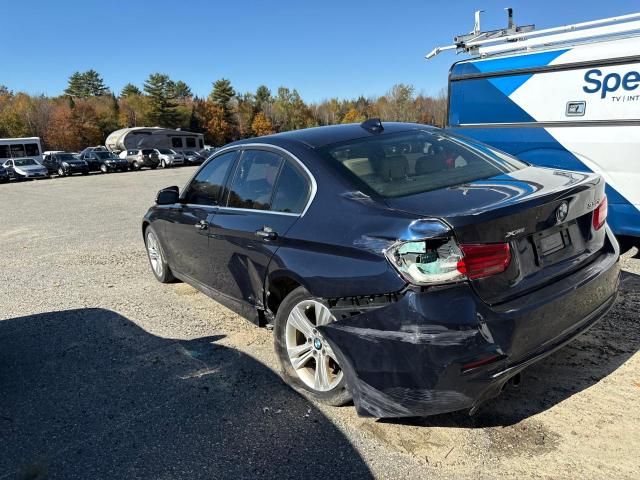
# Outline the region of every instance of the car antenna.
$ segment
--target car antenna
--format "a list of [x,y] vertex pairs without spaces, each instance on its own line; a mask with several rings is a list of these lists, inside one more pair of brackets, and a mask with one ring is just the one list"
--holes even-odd
[[378,118],[372,118],[368,119],[361,123],[360,127],[372,133],[378,133],[383,132],[384,128],[380,119]]

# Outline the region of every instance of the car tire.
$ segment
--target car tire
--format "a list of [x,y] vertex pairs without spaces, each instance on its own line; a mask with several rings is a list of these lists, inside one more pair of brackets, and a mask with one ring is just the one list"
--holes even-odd
[[62,177],[66,176],[66,174],[63,168],[58,168],[58,172],[57,170],[58,176]]
[[157,167],[157,165],[152,165],[154,166],[150,166],[151,171],[152,170],[155,170]]
[[159,241],[158,236],[153,227],[149,226],[145,231],[145,245],[151,269],[157,280],[161,283],[168,283],[173,282],[175,278],[172,273],[169,266],[166,262],[166,258]]
[[163,159],[160,164],[161,168],[166,169],[167,167],[166,161]]
[[105,174],[109,172],[108,167],[104,164],[103,163],[100,167],[100,171]]
[[[280,363],[282,376],[286,383],[297,391],[322,403],[333,406],[343,406],[351,400],[351,396],[347,388],[345,375],[341,370],[329,346],[318,331],[314,329],[315,311],[325,315],[325,319],[335,320],[331,315],[326,302],[319,298],[313,297],[304,287],[298,287],[287,295],[279,307],[276,316],[274,326],[274,345],[276,354]],[[297,323],[294,309],[298,312],[309,312],[304,314],[311,330],[309,335],[305,335],[301,329],[296,328],[293,324]],[[318,361],[322,361],[325,366],[325,379],[324,386],[317,387],[320,375],[317,367]],[[289,352],[296,346],[298,350],[294,357],[290,356]],[[299,362],[297,370],[292,363],[297,360]],[[304,349],[308,344],[309,350]]]
[[139,165],[137,161],[134,161],[132,165],[132,170],[137,171],[141,170],[141,166]]

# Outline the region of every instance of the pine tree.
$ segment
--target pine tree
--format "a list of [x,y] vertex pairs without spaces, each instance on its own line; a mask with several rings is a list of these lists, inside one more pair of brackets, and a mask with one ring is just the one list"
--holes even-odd
[[165,74],[155,73],[150,75],[144,84],[144,90],[148,97],[150,108],[148,119],[151,123],[160,126],[173,128],[177,126],[178,118],[174,101],[174,93],[175,83]]
[[120,97],[128,97],[134,95],[141,95],[142,93],[140,89],[136,86],[131,83],[127,83],[122,89],[120,95]]
[[181,100],[185,100],[192,97],[192,92],[189,86],[183,81],[179,80],[174,83],[173,88],[173,96],[177,99]]
[[231,111],[230,101],[235,97],[235,92],[228,79],[222,78],[213,83],[213,89],[208,99],[220,107],[221,107],[226,114]]
[[76,71],[69,77],[68,81],[68,85],[64,92],[67,95],[71,97],[78,97],[83,98],[87,96],[87,91],[86,93],[83,73]]
[[80,98],[86,98],[92,96],[100,96],[108,94],[110,90],[105,85],[99,73],[92,69],[85,72],[74,72],[69,78],[67,87],[64,92],[68,96]]
[[103,80],[99,73],[92,69],[91,69],[83,73],[83,80],[88,96],[99,96],[106,95],[110,93]]

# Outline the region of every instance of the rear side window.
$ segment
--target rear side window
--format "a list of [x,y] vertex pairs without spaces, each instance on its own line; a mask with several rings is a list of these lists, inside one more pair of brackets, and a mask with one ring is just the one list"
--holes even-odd
[[238,152],[228,152],[212,160],[198,173],[189,186],[186,194],[184,198],[186,203],[204,205],[214,205],[218,204],[229,171]]
[[10,145],[12,157],[17,158],[26,156],[24,146],[23,144],[13,144],[11,145]]
[[269,210],[275,182],[277,178],[283,158],[279,155],[271,152],[258,150],[246,150],[243,154],[238,164],[230,189],[228,207],[262,210]]
[[320,149],[320,153],[324,156],[358,187],[386,198],[400,197],[448,187],[519,170],[527,165],[512,157],[495,151],[489,147],[470,140],[436,131],[416,130],[417,131],[371,137],[329,146]]
[[285,161],[279,176],[272,204],[271,210],[280,212],[291,213],[302,213],[306,205],[310,192],[310,184],[306,176],[297,168],[292,165],[289,161]]
[[40,151],[37,143],[30,143],[25,145],[26,156],[35,156],[40,155]]

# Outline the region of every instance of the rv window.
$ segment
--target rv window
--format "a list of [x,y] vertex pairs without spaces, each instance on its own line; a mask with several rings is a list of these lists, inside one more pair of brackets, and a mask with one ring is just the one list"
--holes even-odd
[[0,159],[9,158],[11,157],[10,152],[9,146],[7,145],[0,145]]
[[22,144],[12,144],[10,146],[12,157],[15,158],[23,157],[25,156],[25,152],[24,145]]
[[199,139],[199,148],[202,149],[204,148],[204,144],[203,139]]
[[182,138],[178,137],[173,137],[172,140],[172,147],[177,148],[182,148],[183,144],[182,143]]
[[191,137],[187,137],[186,140],[186,145],[188,148],[192,148],[196,147],[196,145],[195,138]]
[[39,146],[35,143],[28,143],[30,144],[25,144],[26,154],[28,156],[35,156],[40,155]]

